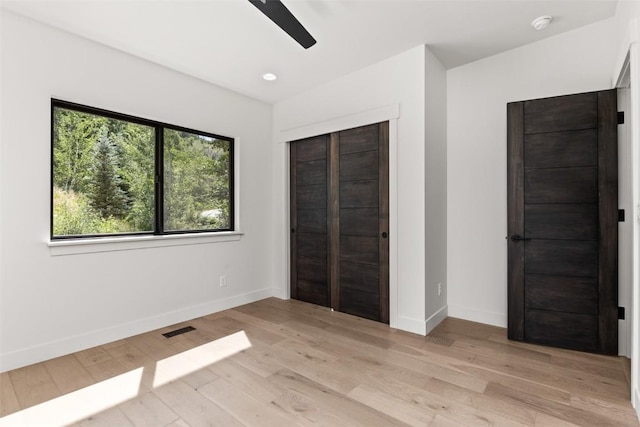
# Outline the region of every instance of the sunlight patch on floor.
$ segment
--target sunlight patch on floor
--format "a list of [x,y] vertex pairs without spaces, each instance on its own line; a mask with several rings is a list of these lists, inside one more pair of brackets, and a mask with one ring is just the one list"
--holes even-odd
[[243,330],[176,355],[167,358],[157,362],[155,369],[155,374],[152,387],[156,388],[204,368],[207,366],[224,359],[251,347],[251,343]]
[[251,347],[250,342],[244,331],[240,331],[156,362],[153,366],[142,367],[64,395],[0,418],[0,427],[58,427],[75,423],[132,399],[139,395],[144,374],[148,376],[153,375],[153,388],[157,388],[170,382],[181,378]]
[[29,427],[62,426],[71,424],[115,406],[135,397],[138,395],[141,380],[144,368],[139,368],[120,375],[34,406],[9,415],[0,419],[0,427]]

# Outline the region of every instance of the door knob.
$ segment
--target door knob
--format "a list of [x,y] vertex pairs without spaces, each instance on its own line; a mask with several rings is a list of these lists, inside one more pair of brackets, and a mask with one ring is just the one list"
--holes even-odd
[[383,238],[387,238],[388,235],[387,232],[383,232],[382,235]]
[[515,234],[511,236],[511,240],[514,241],[522,241],[531,240],[531,238],[526,238],[519,236],[521,235]]

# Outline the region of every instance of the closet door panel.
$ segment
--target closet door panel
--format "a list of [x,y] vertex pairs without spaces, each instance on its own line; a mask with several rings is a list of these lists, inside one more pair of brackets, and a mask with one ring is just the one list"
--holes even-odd
[[378,199],[379,185],[378,180],[365,180],[363,181],[341,181],[339,186],[340,196],[340,206],[342,209],[351,208],[378,208]]
[[378,234],[377,226],[379,221],[379,212],[377,208],[353,208],[349,209],[340,209],[340,235],[357,236],[377,236]]
[[291,296],[296,299],[329,307],[328,244],[327,221],[327,181],[328,139],[326,135],[306,139],[290,145],[291,225]]
[[388,211],[384,211],[388,198],[388,178],[387,169],[388,135],[383,128],[387,124],[377,124],[339,132],[339,209],[337,213],[340,222],[339,284],[339,310],[359,316],[383,322],[388,322],[388,315],[384,314],[388,306],[388,251],[380,250],[388,244],[386,235],[387,231]]

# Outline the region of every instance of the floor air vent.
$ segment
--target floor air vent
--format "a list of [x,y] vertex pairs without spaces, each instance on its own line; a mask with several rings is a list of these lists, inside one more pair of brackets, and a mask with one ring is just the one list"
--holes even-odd
[[450,346],[455,342],[452,340],[447,338],[434,336],[426,336],[426,341],[436,344],[444,346]]
[[195,328],[191,326],[187,326],[176,330],[161,334],[167,338],[169,338],[195,330]]

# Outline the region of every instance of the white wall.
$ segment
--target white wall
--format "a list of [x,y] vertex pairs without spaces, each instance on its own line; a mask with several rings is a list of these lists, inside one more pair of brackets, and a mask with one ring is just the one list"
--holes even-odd
[[615,21],[613,18],[450,70],[447,74],[448,106],[447,148],[448,228],[448,315],[504,327],[507,323],[507,263],[506,150],[506,106],[507,102],[613,88],[610,75],[616,60],[615,37]]
[[[426,281],[425,298],[427,325],[427,332],[431,331],[437,324],[447,316],[447,182],[447,81],[445,68],[426,46],[425,48],[425,205],[425,271]],[[438,293],[438,284],[442,287],[440,295]]]
[[[0,233],[3,252],[0,261],[0,322],[2,326],[0,370],[7,370],[221,309],[272,295],[270,252],[272,149],[272,110],[270,106],[103,46],[3,11],[1,35],[1,103],[0,190],[2,197]],[[237,138],[240,160],[240,225],[244,234],[239,241],[176,246],[52,257],[48,246],[50,185],[50,97],[62,99]],[[228,288],[219,288],[217,278],[224,273],[228,279]]]
[[[276,240],[276,252],[281,255],[278,268],[274,273],[274,282],[283,284],[280,295],[287,296],[288,263],[282,261],[288,258],[288,212],[287,207],[288,193],[287,164],[286,159],[288,146],[281,142],[281,134],[294,129],[334,121],[346,117],[354,117],[363,112],[399,103],[400,114],[397,123],[397,153],[391,153],[391,158],[397,155],[397,160],[390,165],[391,175],[397,174],[397,181],[390,191],[392,201],[397,198],[397,206],[390,206],[397,225],[397,269],[392,269],[397,272],[397,301],[393,301],[390,310],[392,326],[422,334],[426,332],[425,301],[425,60],[425,46],[420,46],[406,52],[274,105],[275,167],[276,172],[273,198],[282,202],[275,214]],[[397,324],[392,320],[397,313]]]

